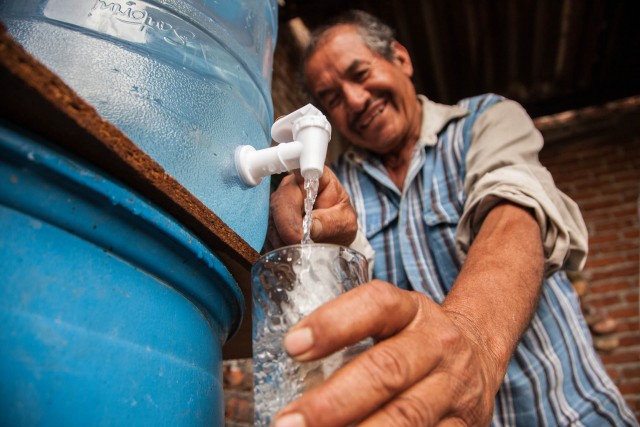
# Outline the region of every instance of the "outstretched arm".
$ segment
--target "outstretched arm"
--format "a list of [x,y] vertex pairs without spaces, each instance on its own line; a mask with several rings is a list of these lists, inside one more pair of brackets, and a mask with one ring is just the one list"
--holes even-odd
[[290,355],[301,361],[315,360],[368,336],[374,337],[380,342],[336,373],[323,384],[308,392],[280,412],[276,426],[338,426],[358,422],[362,425],[405,426],[489,425],[493,411],[493,402],[518,339],[526,329],[534,312],[542,281],[544,259],[539,227],[529,211],[505,202],[493,208],[484,220],[457,281],[441,307],[421,293],[400,290],[387,283],[374,281],[357,288],[318,309],[291,330],[284,341]]

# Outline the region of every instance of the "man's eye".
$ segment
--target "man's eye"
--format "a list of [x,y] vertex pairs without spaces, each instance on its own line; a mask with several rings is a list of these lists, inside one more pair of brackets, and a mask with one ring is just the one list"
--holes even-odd
[[330,97],[327,104],[330,107],[334,107],[338,105],[340,101],[340,95],[335,95],[331,97]]
[[357,72],[356,72],[354,76],[356,81],[361,81],[365,79],[367,77],[368,71],[369,70],[365,69]]

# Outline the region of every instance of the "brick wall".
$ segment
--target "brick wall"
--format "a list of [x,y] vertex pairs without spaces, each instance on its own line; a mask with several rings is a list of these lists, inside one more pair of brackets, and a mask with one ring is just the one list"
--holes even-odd
[[639,218],[640,200],[640,127],[636,124],[640,118],[640,96],[601,107],[539,120],[537,124],[545,135],[545,144],[540,159],[553,175],[558,187],[578,203],[589,231],[589,255],[583,272],[577,278],[577,286],[585,314],[592,331],[595,346],[607,370],[635,413],[640,419],[640,334],[639,297],[640,277],[639,268],[640,246]]
[[251,359],[239,359],[233,360],[223,361],[223,378],[226,427],[249,427],[253,426],[254,413],[253,398],[253,372]]

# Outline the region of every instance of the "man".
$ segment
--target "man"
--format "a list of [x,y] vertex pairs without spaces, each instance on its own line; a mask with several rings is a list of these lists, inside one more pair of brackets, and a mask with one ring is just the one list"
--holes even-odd
[[[405,48],[394,39],[390,29],[366,13],[350,12],[334,23],[315,32],[303,65],[307,86],[332,123],[353,144],[335,165],[335,175],[326,169],[315,207],[311,239],[352,245],[372,257],[374,279],[317,310],[290,330],[283,344],[290,355],[301,361],[316,359],[372,335],[378,343],[325,382],[282,410],[274,423],[277,427],[361,425],[397,426],[512,425],[570,425],[603,426],[638,425],[633,416],[599,362],[571,286],[562,269],[581,269],[586,256],[586,230],[576,205],[555,187],[552,179],[536,158],[543,140],[520,105],[492,94],[464,100],[455,106],[439,105],[416,93],[411,81],[412,62]],[[299,178],[290,175],[273,195],[271,241],[278,245],[300,242],[303,192]]]

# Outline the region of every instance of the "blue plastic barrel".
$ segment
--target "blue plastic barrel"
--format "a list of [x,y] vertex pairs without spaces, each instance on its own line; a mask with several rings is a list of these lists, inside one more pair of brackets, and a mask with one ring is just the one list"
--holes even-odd
[[[223,426],[224,418],[221,378],[221,347],[241,322],[243,302],[240,290],[222,263],[188,230],[137,194],[75,157],[9,123],[0,123],[0,382],[0,426]],[[5,0],[0,2],[0,17],[13,37],[155,160],[257,251],[262,246],[267,228],[269,180],[254,188],[246,188],[236,175],[233,154],[237,146],[249,143],[258,149],[268,147],[273,111],[270,95],[271,69],[277,29],[277,0]]]
[[193,235],[134,193],[40,141],[4,125],[0,129],[0,326],[0,425],[15,426],[221,426],[223,422],[221,371],[221,346],[240,323],[243,296],[224,266]]

